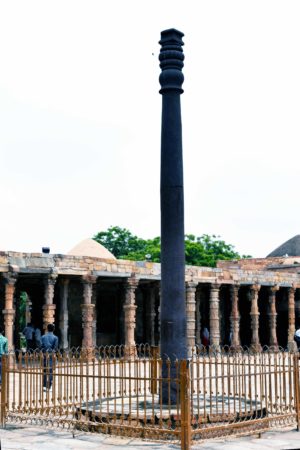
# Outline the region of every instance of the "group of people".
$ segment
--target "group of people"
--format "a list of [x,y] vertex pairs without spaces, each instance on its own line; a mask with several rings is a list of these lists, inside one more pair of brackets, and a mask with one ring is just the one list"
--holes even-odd
[[[42,337],[39,329],[34,327],[29,322],[23,331],[23,333],[26,339],[26,347],[27,351],[31,351],[34,349],[39,349],[43,354],[43,391],[51,389],[53,377],[53,355],[58,349],[58,337],[54,333],[55,328],[53,324],[47,324],[47,331]],[[2,363],[1,365],[2,355],[8,354],[8,339],[4,335],[4,331],[2,327],[0,327],[0,387],[1,385]]]
[[26,352],[42,348],[41,347],[41,330],[37,327],[36,327],[31,323],[27,323],[26,327],[23,329],[22,334],[24,335],[26,342]]

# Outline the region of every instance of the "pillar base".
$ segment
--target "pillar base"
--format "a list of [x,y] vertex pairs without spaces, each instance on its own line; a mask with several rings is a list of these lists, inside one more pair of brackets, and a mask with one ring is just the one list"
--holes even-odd
[[256,344],[251,344],[250,349],[252,352],[257,353],[261,352],[262,351],[262,347],[261,344],[255,343]]
[[297,345],[295,341],[290,341],[289,343],[288,341],[288,345],[287,347],[290,352],[297,352],[298,350]]
[[276,352],[280,351],[279,350],[279,348],[278,344],[270,344],[269,347],[269,351]]
[[137,353],[136,346],[134,345],[125,345],[124,348],[124,357],[128,359],[133,359],[137,357]]

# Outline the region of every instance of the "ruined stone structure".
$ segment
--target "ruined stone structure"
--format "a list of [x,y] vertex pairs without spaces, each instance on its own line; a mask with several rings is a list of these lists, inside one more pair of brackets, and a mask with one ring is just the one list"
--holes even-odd
[[[54,321],[61,347],[82,346],[125,344],[130,351],[136,344],[147,342],[152,345],[159,345],[160,323],[159,317],[160,303],[160,263],[139,262],[100,258],[92,256],[57,255],[37,253],[0,252],[0,320],[3,325],[11,347],[19,347],[20,319],[20,292],[26,292],[30,309],[26,314],[36,326],[44,330],[47,324]],[[293,347],[293,337],[296,323],[300,323],[300,256],[232,261],[220,261],[217,268],[187,266],[185,274],[186,286],[187,335],[189,351],[196,344],[200,344],[204,326],[210,330],[210,343],[217,348],[221,345],[230,344],[235,347],[246,345],[258,350],[265,345],[271,346],[275,349],[279,347]]]

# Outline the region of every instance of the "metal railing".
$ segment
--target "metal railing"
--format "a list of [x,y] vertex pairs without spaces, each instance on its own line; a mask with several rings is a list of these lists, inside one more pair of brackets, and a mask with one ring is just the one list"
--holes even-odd
[[162,360],[155,348],[145,345],[129,350],[122,346],[81,350],[75,349],[51,354],[14,352],[2,357],[2,384],[0,417],[2,426],[8,421],[21,421],[66,427],[73,430],[78,429],[161,440],[181,441],[181,449],[189,449],[194,440],[246,433],[258,432],[273,426],[299,425],[299,353],[265,350],[257,353],[246,350],[195,348],[189,360]]

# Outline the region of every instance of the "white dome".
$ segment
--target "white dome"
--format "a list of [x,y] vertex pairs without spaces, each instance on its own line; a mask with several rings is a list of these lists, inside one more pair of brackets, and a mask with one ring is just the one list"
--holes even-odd
[[116,260],[116,259],[113,254],[102,245],[90,238],[84,240],[79,243],[67,253],[68,255],[79,256],[95,257],[105,259],[111,259]]

